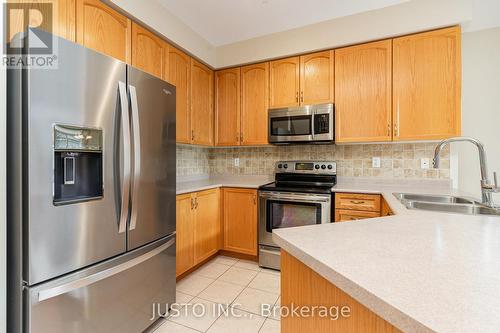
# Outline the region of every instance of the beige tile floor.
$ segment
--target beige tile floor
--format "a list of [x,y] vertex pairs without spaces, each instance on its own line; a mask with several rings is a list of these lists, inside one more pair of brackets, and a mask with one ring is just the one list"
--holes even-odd
[[[218,256],[177,283],[177,303],[179,303],[179,314],[168,317],[164,322],[154,333],[195,333],[199,332],[218,333],[234,332],[241,333],[280,333],[280,319],[276,312],[269,315],[261,312],[261,304],[266,304],[271,307],[278,307],[280,303],[280,277],[278,272],[272,270],[262,269],[254,262],[222,256]],[[200,316],[202,312],[202,307],[206,311]]]

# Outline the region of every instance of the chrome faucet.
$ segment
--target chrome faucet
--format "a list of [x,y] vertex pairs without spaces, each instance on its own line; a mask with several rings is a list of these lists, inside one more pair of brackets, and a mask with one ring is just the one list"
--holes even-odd
[[473,138],[469,137],[454,137],[447,139],[443,140],[436,146],[433,161],[433,168],[439,168],[440,160],[440,153],[443,148],[448,144],[452,142],[469,142],[473,144],[478,148],[480,165],[481,181],[482,203],[489,207],[495,207],[492,197],[492,193],[500,192],[500,188],[498,187],[497,178],[496,172],[494,172],[494,182],[492,183],[488,177],[487,159],[485,151],[484,146],[481,142]]

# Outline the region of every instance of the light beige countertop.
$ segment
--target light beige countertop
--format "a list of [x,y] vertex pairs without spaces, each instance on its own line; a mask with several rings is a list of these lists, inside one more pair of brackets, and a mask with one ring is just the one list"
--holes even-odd
[[429,212],[418,210],[408,210],[393,196],[393,192],[457,194],[450,190],[447,182],[420,180],[416,181],[360,180],[339,178],[338,185],[332,190],[341,192],[380,193],[396,215],[387,217],[344,223],[337,223],[282,229],[273,232],[273,239],[285,250],[384,319],[405,332],[500,332],[500,327],[500,244],[500,217],[475,216]]
[[273,177],[254,175],[223,175],[219,176],[214,176],[210,177],[206,176],[192,177],[190,178],[186,177],[177,182],[176,187],[176,194],[181,194],[221,187],[230,187],[253,188],[257,188],[262,185],[269,183],[273,181]]

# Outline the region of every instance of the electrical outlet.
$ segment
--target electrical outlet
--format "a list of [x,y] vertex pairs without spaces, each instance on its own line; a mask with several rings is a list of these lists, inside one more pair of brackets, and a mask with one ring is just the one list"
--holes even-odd
[[234,158],[234,165],[235,167],[239,167],[240,165],[240,159],[238,158]]
[[430,162],[429,158],[421,158],[421,169],[429,169],[430,167]]
[[380,157],[373,157],[372,160],[372,167],[375,168],[380,168],[381,166],[381,161]]

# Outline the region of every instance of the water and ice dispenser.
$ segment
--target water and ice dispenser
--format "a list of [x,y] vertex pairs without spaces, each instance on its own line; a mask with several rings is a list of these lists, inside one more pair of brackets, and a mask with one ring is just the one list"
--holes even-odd
[[54,127],[54,190],[53,201],[54,205],[61,205],[99,199],[103,198],[103,158],[102,143],[103,137],[101,129],[56,124]]

